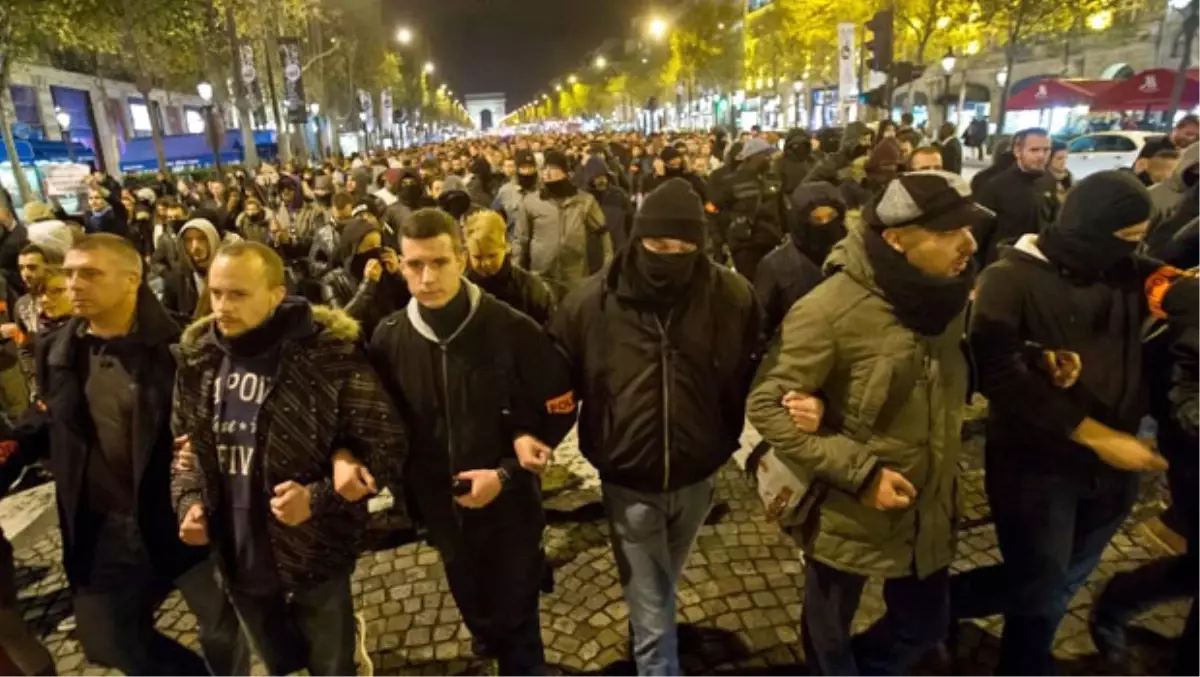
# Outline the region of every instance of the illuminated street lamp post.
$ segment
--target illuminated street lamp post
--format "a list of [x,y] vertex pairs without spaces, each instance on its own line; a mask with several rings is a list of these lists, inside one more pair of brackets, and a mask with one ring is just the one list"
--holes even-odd
[[67,147],[68,155],[71,163],[75,163],[75,155],[70,136],[70,125],[71,117],[68,112],[60,108],[56,108],[55,117],[56,121],[60,128],[62,138]]
[[215,113],[213,101],[213,86],[207,82],[202,82],[197,85],[197,93],[204,102],[203,108],[205,123],[205,135],[214,159],[214,166],[219,177],[223,173],[220,152],[215,124]]
[[956,62],[956,58],[952,51],[948,51],[941,61],[941,65],[944,73],[944,78],[943,99],[944,103],[943,108],[943,122],[949,121],[950,98],[949,97],[951,78]]
[[315,129],[315,139],[317,148],[315,154],[319,160],[323,160],[323,147],[321,123],[319,118],[320,106],[318,102],[312,102],[309,107]]
[[406,46],[412,43],[413,37],[413,31],[407,27],[401,27],[397,32],[396,38],[399,43]]

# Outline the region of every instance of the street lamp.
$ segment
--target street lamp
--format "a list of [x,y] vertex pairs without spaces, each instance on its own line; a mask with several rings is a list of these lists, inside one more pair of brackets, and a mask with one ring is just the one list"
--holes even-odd
[[562,88],[561,84],[555,84],[554,88],[556,92],[561,92]]
[[60,128],[62,138],[67,147],[68,155],[71,163],[75,163],[75,156],[70,136],[70,125],[71,117],[68,112],[60,108],[56,107],[55,112],[55,119]]
[[413,32],[407,27],[402,27],[397,31],[396,40],[403,45],[408,45],[412,42],[413,36]]
[[607,65],[607,61],[604,56],[600,55],[601,56],[597,56],[594,62],[595,69],[603,70]]
[[664,38],[668,30],[668,26],[666,21],[660,17],[655,17],[649,21],[647,29],[651,38],[657,41]]
[[944,72],[943,104],[943,122],[949,121],[950,101],[949,93],[950,89],[951,75],[955,66],[956,58],[952,50],[948,50],[941,60],[941,65]]
[[572,85],[576,84],[578,82],[578,78],[574,75],[573,74],[568,76],[568,83]]
[[995,79],[998,85],[1003,88],[1006,84],[1008,79],[1008,72],[1004,70],[996,72]]
[[424,62],[423,71],[426,75],[434,73],[435,68],[434,63],[430,61]]
[[214,122],[215,114],[213,103],[213,86],[205,80],[197,85],[197,93],[204,102],[205,133],[213,158],[214,165],[218,176],[223,174],[217,136]]

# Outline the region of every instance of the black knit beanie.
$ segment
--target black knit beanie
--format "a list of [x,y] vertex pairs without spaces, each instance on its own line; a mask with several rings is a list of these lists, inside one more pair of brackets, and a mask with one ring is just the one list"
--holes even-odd
[[702,246],[705,238],[705,211],[701,200],[685,179],[675,178],[667,181],[647,195],[634,220],[632,238],[672,238]]
[[559,168],[565,172],[570,170],[570,165],[564,153],[556,149],[549,149],[544,152],[543,157],[543,164],[547,167],[555,167]]

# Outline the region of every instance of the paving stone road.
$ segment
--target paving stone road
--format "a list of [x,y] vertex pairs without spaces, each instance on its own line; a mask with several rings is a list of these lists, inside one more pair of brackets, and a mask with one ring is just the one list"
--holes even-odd
[[[677,601],[684,669],[690,674],[796,674],[804,672],[798,632],[803,578],[799,553],[787,536],[763,521],[756,493],[733,461],[718,474],[718,500],[723,506],[703,529],[684,574]],[[626,656],[627,608],[622,598],[594,473],[569,438],[555,460],[573,472],[573,487],[546,500],[552,516],[546,544],[555,568],[556,589],[541,599],[543,632],[548,662],[566,674],[633,674]],[[353,592],[367,629],[366,646],[377,674],[479,674],[485,666],[470,654],[470,638],[455,607],[436,551],[422,543],[362,555],[354,575]],[[55,532],[17,554],[21,606],[54,655],[60,674],[120,674],[87,664],[72,631],[73,621]],[[1104,554],[1102,565],[1075,600],[1055,644],[1064,674],[1127,674],[1098,663],[1085,625],[1092,597],[1114,572],[1132,568],[1160,554],[1140,523],[1154,512],[1158,500],[1154,482],[1148,482],[1147,496]],[[977,438],[964,464],[964,506],[969,527],[962,531],[955,571],[996,562],[999,556],[994,531],[987,521]],[[1159,607],[1137,620],[1149,642],[1134,649],[1132,674],[1164,674],[1169,671],[1169,650],[1160,638],[1179,634],[1187,608],[1178,603]],[[995,668],[1001,619],[994,618],[963,628],[954,673],[990,674]],[[196,622],[177,593],[164,601],[157,623],[164,632],[196,648]],[[883,613],[879,583],[869,584],[854,627],[861,630]],[[937,674],[938,666],[923,662],[919,674]]]

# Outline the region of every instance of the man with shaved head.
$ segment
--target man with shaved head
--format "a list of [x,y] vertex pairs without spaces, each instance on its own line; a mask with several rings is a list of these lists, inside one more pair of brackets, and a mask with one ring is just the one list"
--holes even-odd
[[[169,349],[179,339],[179,329],[142,280],[142,259],[128,239],[112,234],[87,235],[68,251],[63,264],[74,318],[36,344],[35,369],[46,419],[41,429],[48,437],[51,466],[55,479],[63,549],[62,559],[72,589],[79,637],[88,660],[132,674],[247,674],[248,660],[235,613],[217,583],[208,551],[181,543],[170,500],[170,470],[173,448],[170,420],[175,361]],[[203,658],[155,630],[153,614],[157,592],[177,586],[198,620]]]

